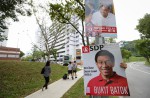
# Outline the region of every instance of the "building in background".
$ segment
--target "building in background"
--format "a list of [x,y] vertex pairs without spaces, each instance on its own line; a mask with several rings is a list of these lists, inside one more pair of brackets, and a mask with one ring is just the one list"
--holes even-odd
[[0,46],[0,60],[20,60],[20,49],[19,48],[15,48],[7,47]]
[[[77,60],[76,59],[76,49],[81,49],[82,45],[83,45],[82,43],[82,39],[79,33],[77,33],[75,29],[70,25],[65,25],[62,27],[63,29],[60,33],[58,37],[57,41],[55,45],[55,49],[57,49],[57,59],[58,63],[60,61],[62,61],[63,57],[67,55],[70,57],[71,55],[71,61]],[[40,49],[40,50],[44,51],[45,49],[44,43],[45,43],[43,38],[41,36],[40,30],[38,30],[36,36],[37,34],[36,38],[37,42],[36,40],[37,45]],[[72,21],[74,21],[75,25],[77,25],[79,29],[79,27],[80,25],[76,17],[74,17],[73,16]],[[52,54],[50,57],[50,60],[55,60]],[[54,39],[55,38],[51,36],[51,43]]]
[[[0,42],[0,60],[20,60],[20,49],[19,48],[7,47],[6,48],[7,44],[7,40],[3,40],[5,41]],[[8,37],[8,29],[5,29],[5,30],[6,31],[1,34],[7,37]]]

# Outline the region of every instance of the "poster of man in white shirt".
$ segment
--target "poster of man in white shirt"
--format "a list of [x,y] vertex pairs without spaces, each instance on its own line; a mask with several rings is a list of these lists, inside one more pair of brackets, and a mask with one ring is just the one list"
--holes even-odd
[[[86,21],[88,19],[85,19],[86,37],[87,36],[94,36],[92,37],[97,36],[108,37],[112,37],[116,38],[117,37],[117,33],[116,22],[114,9],[113,0],[94,0],[88,1],[90,0],[85,0],[86,4],[85,11],[85,16],[86,18],[90,17],[90,21]],[[90,22],[90,26],[89,24]]]

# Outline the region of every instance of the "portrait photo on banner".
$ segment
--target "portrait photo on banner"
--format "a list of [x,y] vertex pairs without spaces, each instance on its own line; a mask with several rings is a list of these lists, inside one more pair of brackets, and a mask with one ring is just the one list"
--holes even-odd
[[114,7],[113,0],[85,0],[85,30],[86,34],[85,36],[93,37],[98,36],[107,37],[111,37],[116,38],[117,36],[117,30],[116,23],[115,12]]
[[125,68],[124,68],[120,66],[122,63],[122,58],[120,48],[118,44],[104,44],[102,45],[83,46],[82,48],[83,58],[84,76],[84,91],[85,95],[105,96],[130,96],[130,94],[127,80],[125,72]]

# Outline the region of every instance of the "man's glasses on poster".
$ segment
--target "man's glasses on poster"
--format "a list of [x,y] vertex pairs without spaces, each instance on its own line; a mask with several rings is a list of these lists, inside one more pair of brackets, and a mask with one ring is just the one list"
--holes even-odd
[[109,60],[105,60],[107,61],[99,61],[96,63],[103,65],[103,64],[108,65],[112,65],[112,62]]

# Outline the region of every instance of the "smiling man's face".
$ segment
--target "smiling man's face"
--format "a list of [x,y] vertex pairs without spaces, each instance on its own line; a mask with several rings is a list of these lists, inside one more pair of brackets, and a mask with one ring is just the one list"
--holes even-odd
[[107,78],[111,77],[113,73],[113,71],[114,63],[112,62],[111,61],[109,57],[107,56],[98,56],[96,64],[101,74],[104,79]]
[[109,7],[102,6],[104,7],[101,7],[100,11],[103,17],[106,18],[107,17],[109,12],[110,12],[108,8]]

